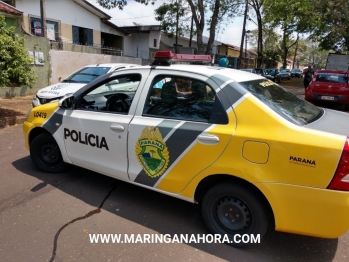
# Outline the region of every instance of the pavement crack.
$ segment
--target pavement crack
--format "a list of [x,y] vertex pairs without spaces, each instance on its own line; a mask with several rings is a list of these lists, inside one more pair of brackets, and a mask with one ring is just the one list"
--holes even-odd
[[85,215],[74,219],[64,225],[59,229],[55,235],[54,239],[54,243],[52,255],[49,261],[52,262],[53,262],[56,256],[57,249],[58,245],[58,239],[60,234],[63,230],[64,229],[71,224],[77,221],[85,219],[90,217],[101,212],[101,208],[102,208],[105,202],[114,190],[116,187],[116,185],[114,185],[102,201],[98,208],[89,212]]

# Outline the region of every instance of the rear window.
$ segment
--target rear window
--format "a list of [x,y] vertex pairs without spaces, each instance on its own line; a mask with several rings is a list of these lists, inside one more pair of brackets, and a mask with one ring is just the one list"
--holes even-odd
[[241,85],[261,101],[281,116],[289,121],[302,126],[310,123],[316,120],[322,116],[323,110],[304,100],[298,97],[289,91],[269,80],[255,80],[251,81],[243,82],[238,83]]
[[318,73],[316,77],[316,82],[323,82],[340,83],[348,83],[348,75],[344,74],[328,73]]
[[83,68],[74,74],[62,81],[62,82],[75,83],[88,83],[94,80],[100,76],[105,74],[109,71],[111,67],[85,67],[87,68]]

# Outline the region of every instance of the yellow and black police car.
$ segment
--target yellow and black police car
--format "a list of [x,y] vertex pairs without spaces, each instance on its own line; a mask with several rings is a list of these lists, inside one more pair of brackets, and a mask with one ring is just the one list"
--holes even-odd
[[209,56],[176,55],[169,52],[159,52],[153,65],[126,69],[108,74],[90,83],[69,97],[34,108],[29,113],[23,127],[26,146],[35,165],[44,172],[62,172],[71,164],[194,203],[201,203],[203,219],[212,233],[228,235],[232,240],[236,234],[264,234],[270,224],[280,231],[327,238],[335,238],[345,234],[349,227],[349,115],[343,113],[317,107],[301,99],[273,82],[258,75],[236,70],[202,65],[172,64],[173,59],[192,61],[205,59],[210,60]]

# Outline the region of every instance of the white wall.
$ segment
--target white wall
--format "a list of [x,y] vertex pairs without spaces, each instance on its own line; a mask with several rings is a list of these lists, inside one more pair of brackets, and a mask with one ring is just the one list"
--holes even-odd
[[[47,19],[52,19],[59,20],[63,23],[96,30],[101,30],[100,18],[94,14],[90,12],[72,0],[46,0],[46,15]],[[40,16],[40,0],[16,0],[16,8],[25,13],[23,15],[33,15]]]
[[[153,49],[159,49],[161,37],[161,32],[159,31],[150,31],[149,38],[149,47]],[[154,47],[154,39],[156,39],[157,45],[158,46]]]
[[[131,34],[133,35],[124,37],[124,54],[127,55],[131,55],[136,56],[137,54],[137,46],[138,48],[138,57],[146,59],[148,59],[149,53],[149,33],[133,33]],[[138,39],[137,37],[138,34]]]
[[[175,35],[173,38],[169,38],[167,35],[163,34],[161,36],[161,41],[165,44],[171,47],[173,47],[176,41]],[[178,39],[178,45],[182,45],[184,47],[189,47],[189,39],[184,39],[180,37]],[[196,48],[197,48],[197,42],[192,39],[192,42],[191,47]]]

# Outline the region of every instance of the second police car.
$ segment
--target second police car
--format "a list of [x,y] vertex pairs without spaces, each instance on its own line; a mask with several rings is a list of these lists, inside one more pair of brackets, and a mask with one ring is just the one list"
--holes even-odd
[[212,233],[227,234],[232,241],[236,234],[259,234],[263,236],[269,226],[275,225],[275,230],[318,237],[335,238],[345,234],[349,227],[349,118],[347,114],[317,107],[301,99],[273,82],[258,75],[231,69],[198,65],[170,65],[170,61],[177,58],[184,60],[211,59],[207,56],[175,55],[170,52],[156,53],[156,61],[152,66],[124,69],[104,76],[82,88],[70,97],[32,109],[23,125],[25,144],[35,165],[44,172],[61,172],[70,164],[79,166],[194,203],[201,203],[203,219]]
[[37,92],[33,98],[32,103],[33,107],[59,100],[66,95],[74,93],[88,83],[105,74],[111,72],[113,72],[120,69],[133,67],[140,66],[136,64],[118,63],[107,63],[105,64],[101,64],[89,65],[82,68],[72,74],[60,82],[56,84],[45,87],[41,89]]

